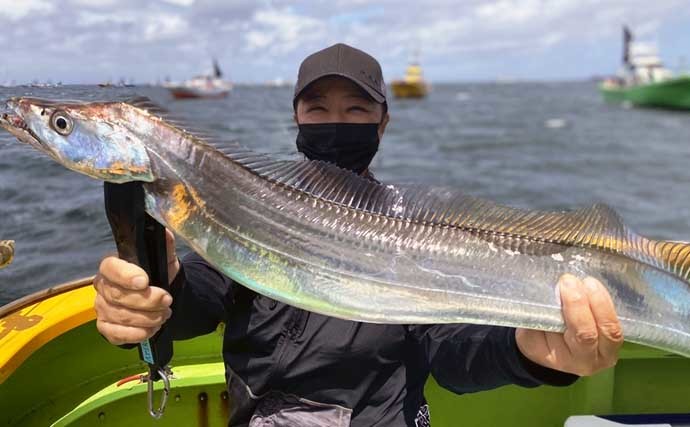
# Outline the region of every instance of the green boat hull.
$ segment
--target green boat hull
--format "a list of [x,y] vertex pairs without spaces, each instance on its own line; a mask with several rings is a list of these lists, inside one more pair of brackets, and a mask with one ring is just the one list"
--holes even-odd
[[668,80],[663,82],[627,87],[615,87],[603,85],[599,87],[604,98],[607,102],[618,103],[629,103],[635,106],[680,110],[690,110],[690,76],[685,76]]
[[[7,426],[207,426],[226,426],[229,404],[227,400],[221,352],[221,336],[219,332],[175,344],[175,357],[172,364],[176,373],[166,414],[159,420],[152,420],[146,410],[145,384],[133,381],[118,387],[114,383],[123,378],[145,370],[134,350],[122,350],[107,343],[96,331],[95,323],[91,321],[68,331],[44,345],[30,356],[0,387],[0,425]],[[627,344],[616,367],[593,377],[582,379],[572,386],[564,388],[544,387],[530,389],[508,386],[491,391],[460,396],[441,389],[432,379],[427,383],[426,391],[434,427],[467,426],[506,425],[561,426],[569,415],[579,414],[690,413],[690,360]]]

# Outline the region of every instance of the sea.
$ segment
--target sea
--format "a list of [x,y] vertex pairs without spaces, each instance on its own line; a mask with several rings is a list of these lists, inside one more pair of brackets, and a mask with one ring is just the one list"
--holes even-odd
[[[603,202],[615,208],[632,228],[648,237],[690,241],[690,113],[636,108],[605,103],[598,94],[595,82],[508,82],[492,83],[436,84],[427,98],[419,100],[390,100],[391,120],[371,169],[381,182],[455,187],[469,194],[522,208],[564,210]],[[69,171],[0,130],[0,239],[16,240],[15,262],[0,271],[0,306],[41,289],[95,274],[102,257],[116,252],[103,207],[102,183]],[[293,119],[291,87],[237,86],[226,99],[174,101],[163,87],[133,87],[64,86],[48,88],[20,87],[0,88],[0,100],[14,96],[32,96],[59,99],[108,100],[137,95],[148,96],[171,112],[226,140],[231,139],[257,151],[284,156],[294,152],[297,129]]]

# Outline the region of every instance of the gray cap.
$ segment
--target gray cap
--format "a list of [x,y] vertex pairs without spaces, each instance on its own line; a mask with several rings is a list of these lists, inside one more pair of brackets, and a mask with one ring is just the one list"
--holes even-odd
[[296,104],[297,99],[306,87],[320,78],[327,76],[339,76],[347,78],[359,86],[377,102],[382,103],[386,102],[386,87],[383,77],[381,68],[377,60],[365,52],[342,43],[338,43],[315,53],[307,57],[300,66],[293,99],[293,105]]

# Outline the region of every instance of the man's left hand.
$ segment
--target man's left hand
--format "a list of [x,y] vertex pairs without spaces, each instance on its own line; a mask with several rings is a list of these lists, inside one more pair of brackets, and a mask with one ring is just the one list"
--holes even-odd
[[566,329],[564,333],[557,333],[526,329],[516,329],[516,340],[519,349],[525,357],[542,366],[582,376],[588,376],[615,365],[618,359],[618,352],[623,342],[623,335],[610,294],[599,280],[589,277],[581,280],[571,274],[565,274],[558,280]]

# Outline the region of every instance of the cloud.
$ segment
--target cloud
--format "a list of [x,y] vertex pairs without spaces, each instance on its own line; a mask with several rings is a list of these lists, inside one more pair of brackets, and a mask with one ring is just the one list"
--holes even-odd
[[110,8],[117,4],[118,0],[71,0],[70,3],[79,6],[85,6],[91,8]]
[[144,24],[144,39],[147,41],[157,41],[170,39],[183,35],[189,30],[189,26],[186,20],[180,16],[171,14],[162,14],[148,17]]
[[195,0],[164,0],[164,2],[172,4],[178,6],[188,7],[194,4]]
[[545,6],[543,2],[532,0],[524,1],[504,0],[493,2],[487,2],[476,7],[475,14],[479,19],[488,20],[493,24],[508,25],[520,25],[534,18],[539,14],[541,9]]
[[270,8],[256,11],[252,19],[253,29],[247,33],[245,39],[247,43],[246,50],[251,51],[264,50],[270,47],[269,52],[273,54],[284,54],[292,52],[299,46],[305,43],[310,43],[316,40],[322,40],[327,34],[327,25],[321,20],[297,13],[292,8],[276,9]]
[[12,0],[0,0],[0,19],[5,18],[9,19],[11,21],[17,21],[31,14],[49,14],[55,10],[54,4],[47,0],[24,0],[20,1]]
[[3,62],[0,66],[0,80],[30,81],[34,79],[95,82],[130,75],[141,81],[148,81],[168,75],[177,80],[203,71],[215,55],[233,79],[259,81],[280,77],[293,80],[300,62],[308,54],[341,40],[371,53],[382,63],[386,79],[400,75],[413,51],[419,51],[428,78],[441,80],[472,79],[505,74],[507,68],[523,77],[573,76],[604,72],[616,66],[620,55],[620,27],[628,23],[640,38],[651,38],[658,43],[663,56],[664,44],[671,47],[670,55],[690,53],[690,11],[685,7],[688,0],[610,0],[603,2],[596,0],[434,0],[422,2],[391,0],[322,0],[300,1],[278,0],[60,0],[0,0],[0,20],[3,38],[13,43],[4,45]]
[[129,24],[137,22],[136,14],[125,12],[104,12],[80,11],[77,16],[77,24],[84,27],[97,26],[101,26],[105,24]]

